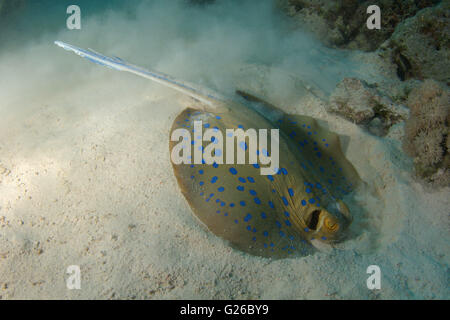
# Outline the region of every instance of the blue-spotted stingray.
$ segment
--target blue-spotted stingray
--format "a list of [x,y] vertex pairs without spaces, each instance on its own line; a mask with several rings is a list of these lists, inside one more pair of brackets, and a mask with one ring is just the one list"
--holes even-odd
[[[213,128],[224,133],[226,129],[279,129],[279,167],[273,175],[260,175],[261,163],[233,164],[215,162],[210,164],[203,162],[198,164],[190,163],[172,164],[180,189],[198,219],[214,234],[226,240],[235,248],[254,255],[273,258],[281,258],[296,255],[307,255],[314,251],[312,244],[332,244],[345,239],[347,228],[352,220],[351,213],[342,200],[361,182],[355,169],[342,152],[338,136],[322,127],[311,117],[287,114],[269,103],[263,101],[253,95],[238,91],[249,103],[244,103],[238,99],[228,99],[219,94],[198,86],[177,80],[163,74],[132,65],[119,58],[111,58],[95,52],[57,41],[56,44],[94,62],[117,70],[130,72],[173,88],[190,96],[197,101],[197,106],[188,107],[175,118],[171,130],[185,128],[195,138],[194,121],[201,121],[204,128]],[[189,146],[194,154],[194,148],[204,149],[206,141],[195,142],[193,138]],[[170,140],[170,152],[178,142]],[[245,144],[246,158],[251,150]],[[213,137],[207,144],[215,142]],[[225,160],[227,150],[223,150]]]

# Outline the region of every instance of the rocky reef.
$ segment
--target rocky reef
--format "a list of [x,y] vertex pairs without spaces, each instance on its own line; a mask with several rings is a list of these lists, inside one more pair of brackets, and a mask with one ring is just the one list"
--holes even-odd
[[[368,51],[379,51],[380,54],[397,65],[397,74],[401,80],[416,78],[421,79],[430,78],[449,83],[448,68],[450,41],[450,0],[420,0],[394,1],[387,0],[367,1],[350,0],[346,1],[305,0],[277,0],[278,5],[302,27],[308,29],[327,45],[335,47]],[[379,6],[381,11],[381,29],[369,30],[366,25],[366,20],[368,16],[366,12],[367,7],[374,4]]]
[[422,79],[431,78],[450,84],[448,61],[450,61],[450,1],[444,1],[439,5],[421,10],[414,16],[403,21],[399,24],[390,38],[384,43],[380,47],[384,55],[393,61],[397,66],[397,74],[401,80],[415,78]]
[[338,84],[330,97],[328,108],[330,112],[337,113],[353,122],[366,126],[369,131],[376,135],[381,136],[385,135],[390,127],[394,124],[407,119],[409,112],[405,106],[396,104],[388,97],[379,92],[375,87],[362,80],[355,78],[345,78]]
[[[404,135],[402,142],[404,152],[414,159],[415,174],[423,181],[437,187],[450,185],[449,127],[450,84],[449,71],[450,51],[450,0],[417,0],[395,1],[382,0],[366,1],[351,0],[347,1],[305,0],[276,0],[278,5],[302,28],[306,28],[328,46],[370,52],[380,58],[383,65],[390,65],[394,69],[393,78],[382,83],[375,82],[371,83],[355,78],[344,78],[336,87],[329,98],[328,110],[364,127],[371,133],[378,136],[385,136],[393,125],[404,122]],[[367,7],[374,4],[381,8],[381,29],[369,30],[366,25]]]
[[[440,1],[434,0],[409,0],[405,1],[375,0],[366,1],[350,0],[343,1],[337,0],[278,0],[278,3],[288,14],[296,19],[298,23],[312,31],[328,45],[352,49],[358,49],[368,51],[376,50],[383,42],[389,38],[394,31],[397,25],[405,19],[413,16],[420,10],[438,3]],[[366,10],[369,5],[378,5],[382,11],[381,30],[369,30],[366,26],[366,20],[368,16]]]

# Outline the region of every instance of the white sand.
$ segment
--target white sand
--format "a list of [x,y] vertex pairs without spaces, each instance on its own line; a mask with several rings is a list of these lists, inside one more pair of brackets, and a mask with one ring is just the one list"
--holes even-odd
[[[231,249],[226,243],[200,227],[176,185],[168,156],[168,134],[173,118],[191,101],[131,76],[97,68],[98,78],[42,98],[25,96],[14,101],[18,108],[26,104],[27,113],[12,110],[1,118],[0,170],[0,282],[2,298],[275,298],[448,298],[448,189],[430,193],[409,178],[410,161],[402,154],[398,140],[373,138],[356,126],[322,111],[318,99],[291,108],[297,112],[316,116],[329,121],[331,129],[350,137],[347,156],[355,165],[362,178],[379,193],[379,200],[369,196],[359,199],[367,211],[366,218],[357,219],[353,229],[365,228],[357,239],[346,242],[341,250],[302,258],[273,261],[247,255]],[[372,264],[380,265],[382,272],[382,290],[372,292],[366,288],[366,267]],[[65,270],[69,265],[80,265],[82,273],[82,290],[67,290]]]
[[[352,230],[356,237],[329,253],[320,252],[308,257],[274,261],[249,255],[232,249],[222,240],[200,227],[178,189],[169,160],[168,135],[174,117],[193,101],[160,86],[132,76],[94,66],[47,43],[33,46],[33,52],[21,51],[14,55],[0,56],[0,295],[4,299],[92,299],[96,298],[213,299],[368,299],[449,298],[448,279],[449,251],[449,189],[430,192],[411,179],[411,160],[403,154],[400,144],[401,126],[394,128],[388,138],[373,137],[347,121],[326,113],[320,100],[310,95],[302,95],[295,104],[281,104],[286,111],[310,115],[325,120],[333,131],[343,135],[347,143],[347,156],[370,187],[356,198],[364,212],[356,212]],[[366,268],[374,264],[380,266],[382,274],[381,290],[368,291]],[[82,279],[81,290],[68,290],[66,268],[70,265],[80,265]],[[275,101],[281,97],[269,91],[265,93]]]

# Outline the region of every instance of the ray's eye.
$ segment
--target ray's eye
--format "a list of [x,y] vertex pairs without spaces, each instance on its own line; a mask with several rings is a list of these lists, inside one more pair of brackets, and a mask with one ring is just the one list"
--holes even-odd
[[339,226],[339,224],[335,222],[333,222],[330,218],[326,218],[324,221],[325,227],[329,230],[334,232],[338,230]]

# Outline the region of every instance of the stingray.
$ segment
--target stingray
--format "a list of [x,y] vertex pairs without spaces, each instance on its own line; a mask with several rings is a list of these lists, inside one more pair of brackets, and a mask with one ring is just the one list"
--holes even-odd
[[[239,98],[231,99],[205,88],[175,79],[167,75],[138,67],[116,57],[107,57],[90,49],[86,50],[56,40],[57,45],[101,65],[121,71],[127,71],[175,89],[195,99],[193,105],[183,110],[172,123],[171,134],[180,129],[187,134],[180,140],[169,139],[169,149],[173,154],[181,144],[180,153],[186,152],[188,161],[172,164],[174,173],[181,191],[198,220],[211,232],[227,241],[235,248],[253,255],[274,258],[282,258],[297,255],[304,256],[312,253],[315,246],[332,245],[345,239],[352,217],[350,211],[343,200],[361,183],[358,173],[342,152],[338,135],[319,125],[315,119],[307,116],[287,114],[275,106],[249,93],[237,91]],[[252,163],[239,163],[235,161],[221,161],[219,156],[226,159],[228,153],[233,152],[231,159],[235,160],[239,147],[243,150],[246,159],[250,159],[252,153],[269,155],[276,150],[250,147],[248,139],[227,149],[213,146],[227,133],[227,129],[245,130],[254,129],[278,130],[277,146],[280,157],[278,167],[270,174],[261,174],[261,168],[268,163],[262,163],[261,157]],[[191,155],[197,153],[204,154],[210,145],[212,161],[194,161]],[[204,141],[198,130],[198,123],[205,130],[212,130],[208,141]],[[266,140],[272,142],[272,136]]]

